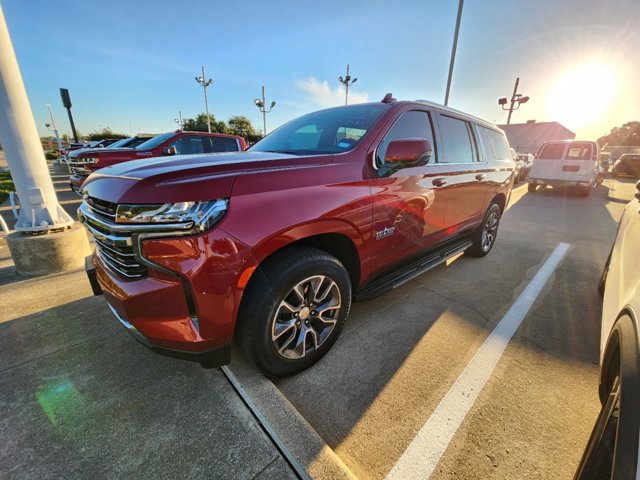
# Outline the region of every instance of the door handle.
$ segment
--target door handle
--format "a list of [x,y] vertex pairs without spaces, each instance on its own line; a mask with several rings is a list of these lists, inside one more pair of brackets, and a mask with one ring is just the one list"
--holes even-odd
[[475,177],[476,180],[478,181],[482,181],[486,179],[486,174],[477,174]]
[[432,180],[432,184],[436,187],[440,187],[445,185],[447,183],[445,178],[437,178]]

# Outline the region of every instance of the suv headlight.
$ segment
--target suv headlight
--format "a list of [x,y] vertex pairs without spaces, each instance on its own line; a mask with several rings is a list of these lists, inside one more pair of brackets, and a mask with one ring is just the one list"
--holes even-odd
[[118,205],[116,212],[116,223],[152,224],[179,223],[185,224],[193,222],[193,227],[201,231],[207,230],[217,223],[227,211],[228,199],[220,199],[211,201],[181,202],[160,204]]
[[99,159],[98,157],[88,157],[86,158],[79,158],[78,161],[84,163],[90,164],[94,164],[98,163]]

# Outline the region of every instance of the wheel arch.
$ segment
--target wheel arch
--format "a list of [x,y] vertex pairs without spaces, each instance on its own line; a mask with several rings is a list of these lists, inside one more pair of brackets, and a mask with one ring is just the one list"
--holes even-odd
[[506,196],[505,194],[500,192],[501,193],[496,193],[491,200],[489,204],[490,205],[493,203],[497,203],[500,208],[502,214],[503,213],[504,213],[506,206]]
[[[638,325],[636,316],[631,308],[625,307],[619,314],[610,331],[603,356],[600,371],[599,394],[600,399],[603,404],[606,400],[613,381],[620,372],[625,356],[621,354],[621,348],[624,342],[634,342],[637,350],[640,350],[638,338]],[[627,361],[627,365],[624,365],[625,371],[635,371],[637,377],[639,367],[637,358],[635,363]],[[629,333],[623,338],[621,336],[622,329]]]

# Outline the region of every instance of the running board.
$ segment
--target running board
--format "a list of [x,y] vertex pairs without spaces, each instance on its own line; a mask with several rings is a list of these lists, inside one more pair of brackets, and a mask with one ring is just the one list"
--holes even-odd
[[363,300],[375,297],[387,291],[394,289],[407,282],[445,262],[449,259],[462,253],[472,245],[472,241],[468,240],[462,240],[449,245],[437,251],[419,259],[374,281],[358,292],[354,296],[356,300]]

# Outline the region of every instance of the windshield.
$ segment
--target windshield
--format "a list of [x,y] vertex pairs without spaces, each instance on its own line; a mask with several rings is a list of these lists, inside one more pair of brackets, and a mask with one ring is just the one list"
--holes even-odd
[[369,104],[335,108],[312,113],[294,120],[284,125],[249,149],[253,151],[287,153],[297,155],[329,154],[346,152],[354,148],[384,111],[389,107],[384,104]]
[[113,143],[107,147],[105,148],[117,148],[125,146],[129,144],[133,139],[134,138],[126,138],[117,141]]
[[175,135],[175,132],[167,132],[167,133],[159,135],[148,140],[136,147],[136,149],[141,150],[149,150],[154,148],[171,138]]

